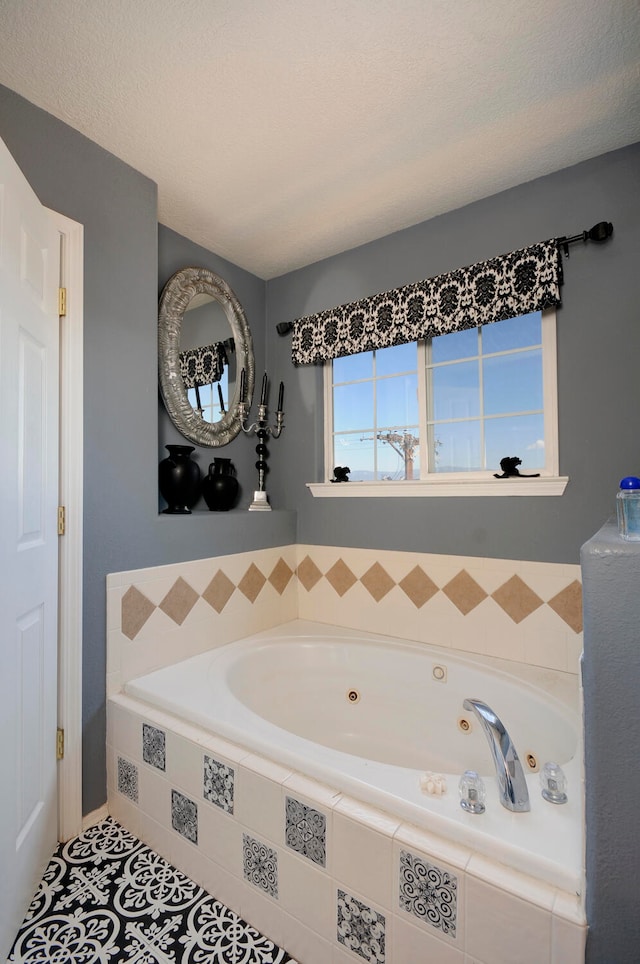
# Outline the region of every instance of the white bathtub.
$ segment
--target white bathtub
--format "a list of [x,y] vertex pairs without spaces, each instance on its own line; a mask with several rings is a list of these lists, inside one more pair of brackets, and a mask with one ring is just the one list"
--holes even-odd
[[[126,683],[125,694],[150,704],[403,819],[561,889],[581,894],[583,875],[581,741],[577,699],[563,675],[514,665],[508,673],[493,663],[432,647],[296,620],[279,628],[221,647]],[[541,765],[551,759],[563,766],[569,781],[569,803],[558,806],[543,801],[537,772],[527,774],[531,806],[529,813],[510,813],[499,803],[494,767],[486,738],[474,716],[462,708],[465,697],[484,700],[504,722],[526,770],[529,754]],[[464,769],[476,769],[486,782],[486,812],[480,816],[466,813],[459,807],[458,780]],[[426,795],[419,783],[425,770],[444,774],[448,791],[442,796]],[[459,720],[470,722],[470,732],[462,730]]]

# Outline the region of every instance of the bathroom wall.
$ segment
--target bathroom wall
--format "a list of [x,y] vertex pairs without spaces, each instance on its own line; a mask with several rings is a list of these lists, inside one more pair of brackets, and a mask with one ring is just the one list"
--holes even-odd
[[[157,367],[158,229],[156,184],[79,133],[0,85],[0,134],[43,204],[84,225],[84,464],[83,681],[83,812],[90,813],[106,800],[105,637],[106,573],[289,543],[296,541],[293,513],[199,513],[188,518],[158,515],[157,467],[159,455]],[[229,277],[256,330],[257,365],[263,366],[264,284],[259,279],[210,254],[208,266]],[[162,259],[167,275],[198,253],[171,233],[162,233]]]
[[[580,547],[612,514],[617,483],[625,474],[640,473],[640,381],[636,375],[640,348],[638,259],[640,254],[640,148],[638,144],[530,182],[271,281],[267,287],[267,352],[270,368],[286,382],[287,431],[278,443],[271,483],[276,501],[284,500],[298,512],[298,542],[407,550],[577,564]],[[563,305],[557,313],[560,473],[571,478],[563,497],[537,498],[313,499],[304,484],[331,477],[323,474],[323,412],[320,368],[309,365],[294,369],[289,360],[290,338],[276,335],[275,324],[480,261],[546,238],[576,234],[603,219],[614,223],[614,235],[606,245],[574,244],[564,265]]]

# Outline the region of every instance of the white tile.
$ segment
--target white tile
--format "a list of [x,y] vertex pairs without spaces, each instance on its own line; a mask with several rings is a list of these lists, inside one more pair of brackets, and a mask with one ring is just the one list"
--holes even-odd
[[492,859],[479,854],[473,854],[467,865],[467,875],[472,876],[523,900],[547,912],[552,912],[557,896],[557,890],[549,884],[512,869]]
[[241,916],[264,935],[280,946],[285,943],[286,935],[287,916],[279,904],[277,900],[268,896],[256,886],[246,883],[242,891],[241,904]]
[[393,964],[443,964],[464,964],[464,955],[462,951],[440,940],[435,936],[415,926],[410,922],[410,918],[404,919],[397,914],[394,918],[393,937],[393,946],[387,960]]
[[279,845],[284,845],[284,832],[285,818],[282,782],[290,775],[290,771],[255,756],[251,756],[244,759],[235,771],[234,812],[238,820],[254,834]]
[[537,907],[487,884],[470,874],[466,881],[466,920],[465,924],[466,940],[465,951],[471,957],[492,964],[550,964],[551,958],[551,913]]
[[398,829],[394,838],[394,850],[398,851],[401,848],[421,854],[436,861],[443,862],[458,871],[464,871],[471,856],[471,851],[464,847],[454,842],[420,829],[411,824],[403,823]]
[[139,791],[139,808],[159,824],[167,829],[171,828],[171,796],[169,783],[159,771],[148,765],[144,764],[140,766],[138,777]]
[[237,915],[241,915],[242,896],[245,885],[238,877],[230,873],[214,861],[206,858],[202,866],[203,877],[202,886],[218,900]]
[[585,958],[587,930],[586,924],[579,925],[555,916],[552,921],[552,947],[551,964],[584,964]]
[[203,752],[202,747],[169,730],[166,733],[166,775],[172,786],[180,790],[196,802],[203,798]]
[[[284,937],[281,945],[300,964],[330,964],[332,952],[331,943],[323,938],[290,915],[284,914],[283,919]],[[356,963],[352,960],[351,964]]]
[[285,793],[313,807],[332,808],[336,805],[342,796],[341,791],[298,773],[293,773],[283,781],[283,789]]
[[232,816],[205,801],[200,801],[198,809],[199,846],[204,854],[216,863],[229,874],[241,879],[243,874],[242,827]]
[[392,905],[392,839],[387,835],[371,829],[334,811],[333,823],[332,862],[334,875],[347,891],[355,891],[361,893],[389,910]]
[[295,856],[291,851],[286,852],[279,850],[278,855],[278,897],[280,906],[302,924],[328,940],[332,939],[334,924],[334,888],[332,880],[328,875],[304,858]]

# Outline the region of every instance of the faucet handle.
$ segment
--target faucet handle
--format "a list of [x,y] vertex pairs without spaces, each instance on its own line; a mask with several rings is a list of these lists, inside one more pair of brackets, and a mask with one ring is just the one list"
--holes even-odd
[[547,762],[544,765],[540,774],[540,780],[542,787],[542,797],[549,802],[556,804],[563,804],[567,802],[568,798],[566,793],[567,783],[566,777],[561,767],[557,764],[553,762]]
[[485,810],[485,788],[483,780],[476,771],[470,770],[466,770],[460,779],[459,783],[460,805],[465,811],[476,814],[482,814]]

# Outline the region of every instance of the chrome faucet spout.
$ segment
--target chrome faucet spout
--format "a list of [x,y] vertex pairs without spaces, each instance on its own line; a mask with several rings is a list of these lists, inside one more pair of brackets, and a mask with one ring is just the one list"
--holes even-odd
[[529,798],[525,775],[514,745],[501,720],[487,704],[477,699],[465,699],[463,705],[466,710],[473,711],[482,726],[490,747],[495,766],[499,789],[500,801],[504,807],[513,812],[525,812],[530,810]]

